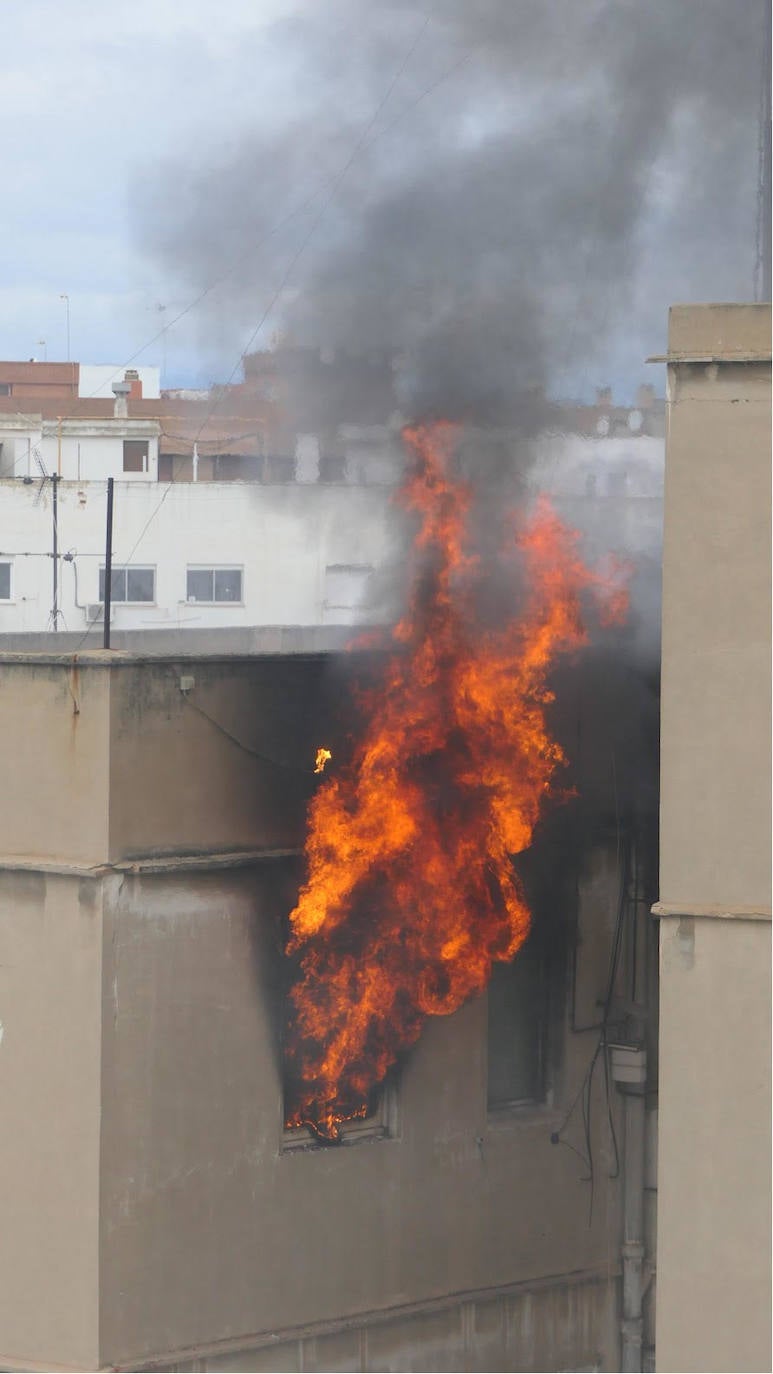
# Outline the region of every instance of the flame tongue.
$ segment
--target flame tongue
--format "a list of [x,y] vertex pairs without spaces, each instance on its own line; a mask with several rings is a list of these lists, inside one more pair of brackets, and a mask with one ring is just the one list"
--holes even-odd
[[[448,475],[448,461],[455,435],[451,426],[437,425],[404,432],[417,461],[402,493],[403,504],[421,517],[416,542],[425,562],[407,616],[392,631],[393,647],[377,685],[363,700],[365,726],[350,761],[322,786],[311,803],[306,848],[308,877],[292,914],[288,951],[300,964],[292,991],[287,1056],[289,1125],[309,1125],[320,1138],[335,1140],[340,1122],[366,1114],[371,1095],[397,1057],[417,1039],[427,1016],[451,1013],[486,986],[493,961],[511,959],[528,935],[530,916],[511,858],[529,845],[563,753],[545,725],[546,677],[555,656],[585,642],[580,594],[589,589],[609,599],[607,586],[578,558],[578,536],[564,527],[544,499],[505,553],[528,590],[522,612],[500,629],[476,629],[473,598],[482,570],[463,548],[470,491]],[[614,610],[624,609],[618,590]]]

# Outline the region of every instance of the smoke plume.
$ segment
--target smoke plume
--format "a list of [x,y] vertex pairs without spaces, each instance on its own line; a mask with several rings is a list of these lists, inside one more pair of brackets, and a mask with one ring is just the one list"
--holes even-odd
[[[198,153],[158,166],[137,192],[137,228],[147,251],[192,294],[220,281],[203,306],[201,339],[219,339],[219,373],[230,368],[265,315],[251,347],[267,347],[276,328],[296,342],[362,355],[378,350],[397,351],[396,393],[403,412],[505,424],[523,413],[524,399],[610,380],[630,387],[640,379],[643,356],[662,347],[668,303],[677,299],[750,299],[755,261],[757,115],[762,75],[764,0],[517,0],[381,1],[367,7],[350,0],[307,1],[246,51],[256,88],[255,127],[235,130],[232,147],[202,165]],[[287,72],[285,105],[261,105],[260,70],[278,63]]]

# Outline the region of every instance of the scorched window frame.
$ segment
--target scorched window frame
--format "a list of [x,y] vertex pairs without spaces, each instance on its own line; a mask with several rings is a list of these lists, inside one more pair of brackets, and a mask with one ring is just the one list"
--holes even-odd
[[[370,1116],[341,1123],[341,1139],[337,1142],[328,1142],[315,1138],[310,1128],[304,1126],[288,1128],[282,1124],[280,1148],[281,1153],[293,1153],[299,1151],[313,1151],[395,1139],[399,1138],[398,1083],[391,1074],[379,1091],[376,1106]],[[282,1094],[282,1123],[285,1119],[284,1088]]]

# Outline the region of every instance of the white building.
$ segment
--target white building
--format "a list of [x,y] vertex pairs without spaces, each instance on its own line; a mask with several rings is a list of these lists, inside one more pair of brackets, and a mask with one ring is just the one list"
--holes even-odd
[[[118,479],[114,488],[112,625],[118,630],[238,628],[265,625],[305,626],[352,623],[365,594],[371,571],[387,561],[394,532],[388,487],[215,482],[162,484]],[[0,480],[0,634],[53,629],[53,484]],[[58,540],[57,629],[76,631],[102,619],[106,537],[106,482],[63,480],[56,483]]]
[[[207,439],[214,406],[159,396],[156,369],[136,371],[74,365],[0,365],[9,380],[0,400],[0,636],[63,630],[98,642],[105,592],[107,478],[114,478],[112,624],[116,631],[247,630],[256,627],[311,627],[377,621],[391,614],[377,574],[399,560],[402,519],[391,498],[403,470],[397,430],[387,425],[338,425],[335,458],[323,456],[317,434],[296,434],[290,453],[273,454],[265,428],[241,397],[215,419],[217,438]],[[526,491],[547,490],[565,516],[583,532],[590,558],[614,549],[632,555],[643,569],[659,567],[662,507],[663,440],[632,430],[608,434],[608,425],[593,436],[547,432],[534,444]],[[468,470],[478,476],[485,471],[485,436],[465,435]],[[653,625],[651,575],[635,589],[634,606]],[[504,431],[495,443],[511,447]]]

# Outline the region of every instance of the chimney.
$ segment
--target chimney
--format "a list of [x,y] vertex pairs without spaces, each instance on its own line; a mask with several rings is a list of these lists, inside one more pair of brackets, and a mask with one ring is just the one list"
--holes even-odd
[[596,389],[596,407],[608,409],[612,407],[612,388],[607,386]]
[[125,373],[124,381],[130,384],[129,399],[136,400],[142,399],[143,392],[142,385],[142,381],[136,369],[127,369]]
[[128,414],[128,399],[131,389],[131,382],[124,381],[112,383],[112,390],[115,396],[114,413],[114,418],[127,418]]
[[653,384],[641,384],[637,390],[635,403],[637,408],[643,411],[650,409],[654,406],[655,400],[655,389]]

